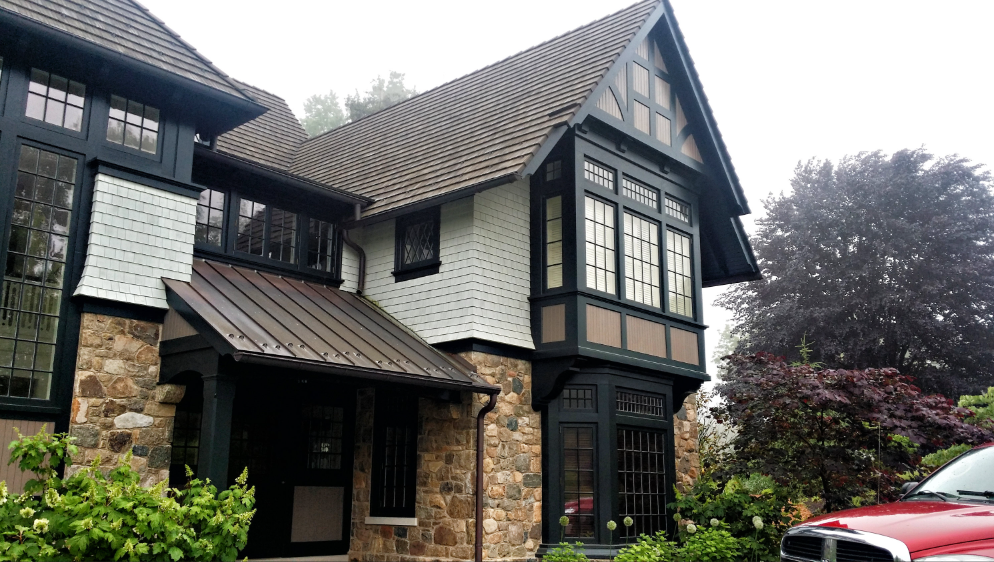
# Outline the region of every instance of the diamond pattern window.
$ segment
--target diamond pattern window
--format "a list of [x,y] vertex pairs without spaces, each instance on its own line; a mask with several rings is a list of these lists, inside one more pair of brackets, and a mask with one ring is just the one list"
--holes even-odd
[[195,235],[195,243],[220,248],[222,244],[223,221],[226,196],[223,192],[209,189],[205,189],[201,194],[197,205]]
[[65,278],[65,265],[69,249],[69,236],[78,163],[76,159],[28,146],[21,146],[11,222],[7,238],[7,259],[0,297],[0,396],[46,400],[50,398]]
[[668,295],[670,313],[692,317],[694,312],[693,299],[693,288],[691,262],[691,239],[687,236],[672,230],[667,230]]
[[666,481],[667,451],[665,434],[659,431],[619,428],[617,432],[618,446],[617,456],[618,468],[618,512],[620,518],[631,517],[634,523],[631,527],[618,526],[624,540],[635,538],[642,534],[652,535],[659,531],[667,531],[666,500]]
[[259,256],[263,256],[264,236],[266,229],[266,205],[243,198],[239,201],[238,228],[235,245],[236,250]]
[[586,265],[586,286],[592,289],[616,295],[615,231],[615,208],[611,205],[590,197],[585,197],[585,231],[586,245],[585,249]]
[[667,215],[688,223],[690,222],[690,206],[669,197],[666,197],[665,203]]
[[336,265],[336,233],[334,224],[316,219],[309,219],[309,225],[308,236],[307,267],[324,272],[333,273]]
[[562,196],[557,196],[546,199],[546,289],[563,287],[563,248],[562,225]]
[[85,85],[38,69],[32,68],[25,114],[27,117],[78,132],[82,130],[83,113],[85,101]]
[[622,191],[624,196],[650,207],[654,209],[658,209],[658,190],[640,184],[623,176],[622,183]]
[[624,213],[625,287],[625,298],[654,307],[660,307],[659,228],[657,224],[628,213]]
[[373,464],[376,468],[373,475],[370,516],[415,517],[415,503],[417,480],[417,449],[418,399],[414,396],[378,392],[375,398],[374,417],[374,439]]
[[288,263],[296,263],[296,233],[297,215],[271,206],[268,233],[269,243],[268,258]]
[[160,127],[160,115],[158,109],[132,101],[112,94],[110,108],[107,135],[107,141],[152,154],[157,152]]
[[613,192],[615,188],[614,171],[607,168],[585,159],[584,164],[584,178]]
[[594,427],[572,426],[560,426],[563,446],[562,453],[562,467],[563,512],[569,520],[565,530],[565,536],[572,538],[591,538],[595,536],[596,491],[595,468],[596,451]]
[[440,238],[439,234],[440,224],[439,207],[426,211],[402,217],[397,220],[395,247],[396,251],[394,276],[396,281],[403,281],[437,273],[440,265]]

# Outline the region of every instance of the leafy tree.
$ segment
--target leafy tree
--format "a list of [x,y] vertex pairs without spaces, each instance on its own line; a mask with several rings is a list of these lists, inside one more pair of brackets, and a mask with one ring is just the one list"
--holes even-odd
[[300,121],[309,136],[314,136],[346,123],[346,118],[337,95],[334,91],[329,91],[328,94],[315,94],[306,99],[304,105],[305,117]]
[[415,89],[406,87],[404,83],[405,74],[394,71],[391,71],[387,80],[380,76],[371,81],[370,89],[360,95],[358,91],[346,97],[345,104],[350,121],[354,121],[371,114],[396,104],[417,94]]
[[323,95],[317,94],[310,96],[305,102],[304,109],[305,117],[300,121],[310,136],[315,136],[342,125],[356,120],[386,108],[411,97],[419,93],[413,88],[409,88],[404,84],[405,74],[391,70],[387,79],[380,76],[371,81],[370,89],[361,94],[357,91],[347,96],[344,103],[344,111],[337,94],[333,91]]
[[829,512],[847,507],[851,498],[881,495],[881,499],[895,499],[902,474],[917,466],[921,454],[929,453],[954,443],[978,444],[992,437],[990,432],[962,421],[971,411],[956,407],[948,400],[938,395],[925,395],[894,369],[843,370],[817,370],[808,365],[790,365],[781,358],[763,352],[755,355],[733,355],[726,358],[728,364],[723,381],[715,389],[725,399],[714,409],[717,419],[736,428],[731,444],[736,452],[727,470],[735,475],[758,471],[807,496],[821,496]]
[[989,173],[957,156],[935,158],[923,149],[900,151],[888,157],[880,152],[862,153],[833,162],[813,160],[796,167],[791,193],[766,199],[766,216],[758,220],[758,233],[752,240],[765,279],[732,288],[718,303],[734,311],[739,352],[766,351],[796,359],[796,345],[805,335],[816,345],[812,359],[834,369],[894,368],[917,379],[923,388],[952,395],[981,390],[994,376],[994,204]]

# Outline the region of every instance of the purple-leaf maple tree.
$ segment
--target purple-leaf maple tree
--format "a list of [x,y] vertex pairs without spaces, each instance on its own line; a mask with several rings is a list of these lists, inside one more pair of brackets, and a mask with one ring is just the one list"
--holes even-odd
[[788,364],[783,358],[766,353],[727,356],[725,373],[716,391],[723,399],[714,411],[718,422],[731,424],[735,432],[731,443],[736,453],[730,471],[760,471],[806,495],[823,497],[830,512],[850,506],[851,498],[880,490],[881,500],[895,500],[901,480],[897,475],[916,466],[922,455],[956,443],[978,444],[994,438],[990,432],[962,421],[971,411],[957,407],[942,395],[924,395],[911,379],[892,368],[856,370],[834,369],[820,370],[807,365]]

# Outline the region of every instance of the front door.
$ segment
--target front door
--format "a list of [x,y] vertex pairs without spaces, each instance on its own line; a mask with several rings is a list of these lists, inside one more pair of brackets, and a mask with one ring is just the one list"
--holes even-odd
[[242,389],[251,385],[241,385],[236,394],[229,467],[232,479],[247,465],[249,469],[249,483],[256,486],[257,514],[252,523],[245,555],[251,557],[289,557],[343,554],[348,552],[352,502],[353,447],[356,391],[351,387],[300,380],[279,394]]

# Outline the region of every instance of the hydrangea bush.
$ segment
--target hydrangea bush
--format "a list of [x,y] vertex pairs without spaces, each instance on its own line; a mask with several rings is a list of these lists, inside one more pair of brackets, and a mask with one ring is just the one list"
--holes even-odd
[[[22,471],[31,472],[35,477],[26,482],[24,494],[10,495],[5,483],[0,482],[0,560],[125,560],[134,561],[157,560],[235,560],[247,542],[249,526],[254,515],[255,489],[246,487],[247,469],[231,488],[220,493],[210,482],[192,478],[183,489],[168,488],[166,481],[147,489],[140,485],[140,475],[130,467],[130,453],[106,475],[99,467],[99,458],[90,466],[66,478],[59,478],[58,466],[68,466],[71,456],[78,453],[67,434],[47,434],[44,427],[37,435],[26,437],[18,433],[19,439],[11,443],[11,465],[16,461]],[[187,467],[188,478],[193,474]]]

